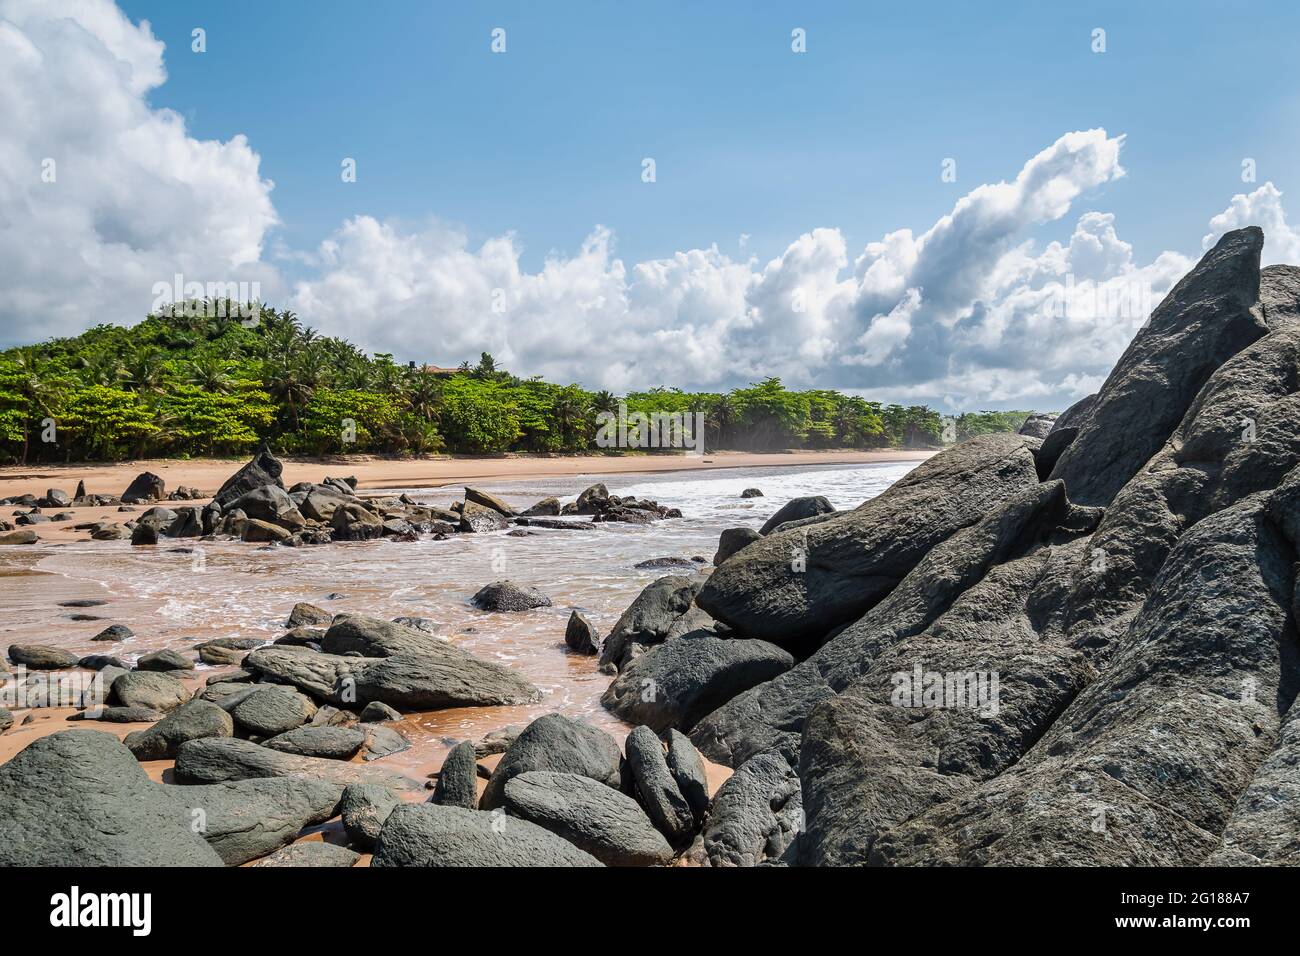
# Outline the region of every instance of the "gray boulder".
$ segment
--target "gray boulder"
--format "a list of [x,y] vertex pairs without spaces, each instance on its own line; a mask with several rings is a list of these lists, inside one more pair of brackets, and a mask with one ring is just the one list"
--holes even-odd
[[343,787],[352,783],[372,783],[398,790],[412,791],[421,789],[421,784],[409,777],[369,765],[326,759],[302,757],[274,750],[249,741],[236,738],[208,738],[186,742],[180,746],[175,766],[177,780],[188,783],[218,783],[235,780],[305,776]]
[[766,535],[785,523],[815,518],[835,512],[835,507],[823,496],[806,496],[793,499],[778,509],[764,524],[759,531],[759,535]]
[[123,743],[139,761],[173,759],[181,744],[187,741],[209,737],[231,737],[235,727],[230,715],[217,705],[203,700],[190,700],[148,729],[128,734]]
[[50,670],[77,667],[80,657],[66,650],[43,645],[14,644],[9,646],[8,655],[11,662],[35,670]]
[[647,646],[658,644],[711,623],[711,619],[693,603],[704,583],[702,576],[669,575],[658,579],[645,587],[620,617],[601,646],[600,662],[602,666],[620,669]]
[[366,731],[356,728],[337,726],[302,726],[265,740],[265,746],[271,749],[300,756],[326,759],[347,760],[357,754],[366,741]]
[[783,758],[775,754],[762,754],[747,761],[719,788],[712,802],[703,836],[704,849],[711,866],[747,867],[791,862],[802,821],[802,801],[799,779]]
[[452,867],[475,866],[514,867],[600,866],[599,861],[567,841],[528,821],[496,813],[427,804],[403,804],[394,809],[385,823],[374,850],[372,867]]
[[512,778],[505,786],[505,807],[512,817],[518,817],[540,826],[590,854],[608,866],[640,866],[665,865],[671,861],[674,852],[635,799],[581,775],[534,770]]
[[137,476],[123,493],[121,499],[124,504],[141,504],[163,499],[166,494],[164,480],[157,475],[149,472],[144,472]]
[[504,612],[519,612],[541,607],[550,607],[552,603],[548,597],[535,588],[516,584],[507,580],[503,580],[490,583],[479,590],[472,598],[472,603],[481,610]]
[[608,733],[583,722],[558,714],[548,714],[533,721],[512,742],[493,771],[479,804],[483,810],[493,810],[504,805],[504,786],[511,778],[525,772],[536,770],[548,770],[582,775],[619,790],[622,780],[622,756],[617,743]]
[[572,610],[566,626],[565,635],[565,642],[569,649],[579,654],[590,655],[598,654],[601,642],[599,633],[585,616],[576,610]]
[[463,533],[485,533],[495,531],[504,530],[510,526],[506,517],[500,512],[471,501],[467,501],[459,516],[459,530]]
[[710,802],[707,774],[700,755],[687,736],[672,728],[667,735],[667,764],[674,781],[692,811],[697,829],[703,824]]
[[283,489],[281,478],[283,464],[273,456],[267,447],[263,446],[251,460],[243,466],[222,485],[213,499],[223,512],[229,512],[234,502],[244,495],[258,488],[270,485]]
[[628,769],[634,791],[654,826],[675,846],[686,846],[695,831],[695,817],[690,804],[680,790],[668,766],[663,746],[652,730],[645,726],[638,726],[628,736],[625,743]]
[[136,662],[136,669],[142,671],[165,672],[195,670],[195,664],[178,652],[168,649],[143,654]]
[[763,538],[761,533],[754,529],[746,527],[725,529],[721,534],[718,547],[713,558],[713,563],[716,567],[748,545]]
[[499,498],[481,490],[467,486],[466,485],[464,499],[466,503],[473,503],[493,510],[504,516],[513,517],[518,513]]
[[125,707],[137,707],[165,713],[173,710],[189,699],[190,695],[181,681],[167,673],[133,671],[118,676],[111,685],[111,699]]
[[442,765],[431,799],[434,804],[475,809],[478,805],[476,754],[473,742],[462,741],[450,750]]
[[235,723],[242,731],[261,737],[273,737],[295,729],[308,722],[317,709],[310,699],[293,688],[270,684],[258,687],[230,710]]
[[360,854],[347,848],[322,841],[305,841],[287,846],[253,863],[254,867],[331,868],[351,868],[360,860]]
[[354,845],[368,851],[373,847],[386,820],[391,813],[402,801],[390,788],[372,784],[351,784],[345,788],[339,807],[342,822],[350,840]]

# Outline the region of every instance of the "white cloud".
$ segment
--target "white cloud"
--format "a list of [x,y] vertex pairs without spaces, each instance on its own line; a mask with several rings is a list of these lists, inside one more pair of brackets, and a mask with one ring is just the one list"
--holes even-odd
[[[153,286],[181,272],[187,281],[222,282],[237,278],[261,281],[264,296],[277,292],[274,271],[260,263],[265,233],[276,221],[269,184],[258,176],[259,158],[242,135],[223,143],[192,139],[176,112],[149,108],[145,96],[164,81],[163,47],[146,23],[132,24],[110,0],[0,0],[0,158],[0,261],[4,262],[0,308],[0,341],[23,342],[79,331],[97,321],[138,322],[153,301]],[[44,182],[45,160],[53,160],[54,182]]]
[[[1139,263],[1110,213],[1082,209],[1059,241],[1035,243],[1033,234],[1065,219],[1085,196],[1125,175],[1119,161],[1124,138],[1099,129],[1067,133],[1029,160],[1009,181],[976,186],[926,229],[900,228],[854,252],[836,228],[811,228],[766,263],[749,254],[749,237],[741,234],[734,257],[712,246],[634,264],[617,257],[612,232],[597,225],[576,253],[551,255],[536,272],[522,268],[520,239],[508,233],[471,247],[464,233],[435,220],[407,223],[358,215],[344,222],[314,250],[288,249],[269,235],[278,220],[255,152],[242,135],[222,142],[196,140],[174,112],[150,108],[145,97],[165,81],[162,46],[146,23],[133,24],[108,0],[0,0],[0,222],[0,343],[30,342],[102,321],[134,322],[148,309],[154,284],[180,273],[192,281],[259,280],[268,301],[293,308],[304,321],[370,349],[445,366],[490,350],[512,371],[620,391],[662,384],[722,389],[777,374],[794,386],[838,387],[884,400],[936,402],[954,410],[1004,405],[1060,409],[1097,387],[1151,309],[1194,260],[1175,251]],[[1280,192],[1270,183],[1240,196],[1209,222],[1208,245],[1226,230],[1255,222],[1266,230],[1266,261],[1300,261],[1300,234],[1287,225]],[[305,278],[288,291],[273,263],[289,263]],[[56,159],[58,182],[41,182],[41,162]]]

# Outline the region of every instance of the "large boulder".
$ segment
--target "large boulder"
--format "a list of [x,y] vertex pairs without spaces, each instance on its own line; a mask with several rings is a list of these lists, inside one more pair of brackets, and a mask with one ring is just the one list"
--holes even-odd
[[249,518],[279,525],[291,524],[295,527],[302,527],[303,517],[288,494],[283,488],[273,484],[268,484],[252,490],[237,498],[231,505],[231,509],[242,510]]
[[662,865],[672,861],[673,850],[638,803],[630,797],[581,775],[543,771],[532,771],[514,777],[505,786],[505,807],[512,817],[518,817],[536,824],[573,844],[609,866],[639,866]]
[[383,536],[383,523],[380,517],[362,505],[353,503],[347,503],[338,507],[333,511],[330,522],[333,536],[336,540],[345,541],[371,540]]
[[354,727],[328,726],[303,726],[284,732],[265,741],[265,746],[271,749],[299,756],[340,760],[347,760],[356,755],[368,739],[365,731]]
[[138,707],[164,713],[174,710],[190,698],[190,694],[181,681],[167,673],[133,671],[116,677],[111,685],[111,698],[123,707]]
[[1081,424],[1077,436],[1055,464],[1050,476],[1064,480],[1072,500],[1084,504],[1106,506],[1131,477],[1161,448],[1178,425],[1199,390],[1219,366],[1269,330],[1256,306],[1260,289],[1259,261],[1264,239],[1262,231],[1254,226],[1224,234],[1192,271],[1182,278],[1156,309],[1115,366]]
[[466,501],[459,517],[459,530],[463,533],[485,533],[495,531],[504,530],[509,527],[509,521],[501,512],[472,501]]
[[625,743],[628,770],[635,793],[655,827],[674,845],[683,846],[689,842],[695,830],[696,818],[691,806],[681,791],[668,765],[663,745],[650,727],[638,726],[629,734]]
[[790,669],[795,661],[787,651],[763,641],[719,638],[707,630],[695,631],[652,648],[634,659],[622,670],[600,699],[607,709],[629,723],[646,724],[658,732],[672,727],[689,732],[698,721],[741,693]]
[[645,587],[619,618],[601,648],[600,665],[620,669],[647,646],[657,644],[711,623],[711,619],[693,603],[704,583],[703,576],[670,575],[658,579]]
[[382,867],[450,867],[473,866],[512,867],[600,866],[599,861],[574,845],[529,821],[500,814],[431,804],[404,804],[395,808],[387,818],[375,847],[371,866]]
[[762,534],[757,530],[746,527],[738,527],[723,530],[720,535],[718,547],[713,558],[713,565],[718,566],[745,547],[762,538]]
[[187,741],[209,737],[231,737],[234,732],[234,724],[229,714],[217,705],[208,701],[195,699],[187,702],[147,730],[133,732],[124,738],[124,743],[137,759],[143,761],[175,758],[178,748]]
[[11,662],[35,670],[52,670],[76,667],[80,659],[78,655],[66,650],[45,645],[14,644],[9,646],[8,655]]
[[223,513],[231,510],[231,505],[240,497],[258,488],[270,485],[283,489],[281,478],[284,466],[270,451],[267,447],[263,446],[252,459],[223,483],[213,500],[221,508]]
[[241,700],[230,711],[235,723],[245,733],[261,737],[273,737],[295,729],[307,723],[315,713],[316,706],[308,697],[293,688],[272,684],[262,686]]
[[792,499],[776,511],[764,524],[759,531],[759,535],[766,535],[786,523],[817,518],[835,511],[833,505],[823,496],[806,496]]
[[709,577],[695,600],[702,609],[745,635],[794,649],[814,650],[834,628],[857,619],[889,593],[935,545],[976,522],[1016,494],[1039,483],[1034,457],[1024,437],[1001,434],[975,437],[929,459],[877,497],[850,512],[837,514],[817,523],[771,533],[731,557]]
[[472,598],[472,603],[481,610],[504,612],[519,612],[541,607],[550,607],[552,603],[550,598],[536,588],[520,585],[507,580],[491,582],[479,590]]
[[622,784],[622,755],[614,738],[604,731],[583,722],[558,714],[548,714],[533,721],[511,743],[494,770],[480,801],[480,808],[490,811],[504,805],[504,787],[513,776],[533,770],[546,770],[583,775],[617,790]]
[[183,810],[195,829],[228,866],[237,866],[267,855],[291,843],[305,827],[321,823],[333,816],[338,806],[343,789],[340,785],[302,777],[286,777],[278,779],[249,779],[209,785],[183,786],[162,786],[162,791]]
[[745,762],[720,787],[711,804],[703,837],[704,849],[711,865],[746,867],[768,864],[789,863],[797,845],[796,840],[802,825],[802,799],[799,779],[786,761],[777,754],[762,754]]
[[370,850],[374,845],[389,815],[402,801],[393,791],[386,787],[373,784],[351,784],[345,788],[339,807],[342,822],[351,842],[364,850]]
[[576,653],[586,655],[594,655],[599,653],[601,642],[599,633],[590,622],[582,613],[575,609],[571,613],[565,629],[565,643],[568,648]]
[[148,777],[127,748],[112,735],[94,730],[67,730],[38,739],[0,767],[0,865],[8,867],[54,866],[63,867],[114,866],[219,866],[223,861],[191,827],[189,818]]
[[476,753],[472,741],[462,741],[450,750],[441,767],[431,799],[435,804],[473,809],[478,806]]
[[473,503],[493,510],[504,516],[513,517],[518,513],[499,498],[481,490],[466,486],[464,499],[466,503]]
[[121,499],[124,504],[143,504],[162,499],[166,496],[164,480],[158,475],[145,471],[136,477],[122,494]]

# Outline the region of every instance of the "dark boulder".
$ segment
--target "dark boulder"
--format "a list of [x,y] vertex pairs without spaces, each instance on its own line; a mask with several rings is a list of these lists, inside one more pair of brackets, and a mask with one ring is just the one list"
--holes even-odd
[[230,715],[217,705],[204,700],[190,700],[148,729],[134,732],[126,736],[124,743],[137,759],[143,761],[172,759],[181,745],[187,741],[209,737],[231,737],[235,727]]
[[8,655],[11,662],[35,670],[51,670],[77,667],[80,657],[69,651],[44,645],[35,645],[15,644],[9,646]]
[[748,545],[762,538],[761,534],[752,528],[744,527],[725,529],[720,535],[718,547],[713,558],[713,565],[718,566]]
[[721,785],[712,802],[703,836],[703,846],[710,864],[716,867],[731,866],[744,867],[791,862],[788,856],[794,852],[802,821],[802,802],[799,779],[786,761],[777,754],[762,754],[745,762]]
[[548,770],[583,775],[615,789],[620,788],[622,756],[617,743],[608,733],[583,722],[558,714],[548,714],[533,721],[512,742],[497,765],[480,801],[481,809],[492,810],[504,805],[504,786],[513,776],[533,770]]
[[304,776],[342,787],[354,783],[373,783],[401,791],[417,791],[422,785],[409,777],[371,765],[328,759],[303,757],[274,750],[250,741],[234,738],[206,738],[186,742],[179,747],[175,768],[177,779],[184,783],[217,783],[239,780]]
[[450,750],[441,767],[431,799],[435,804],[473,809],[478,805],[476,762],[474,744],[469,741],[462,741]]
[[231,511],[231,505],[240,497],[256,489],[269,485],[284,489],[281,477],[283,465],[270,451],[267,447],[263,446],[252,459],[225,481],[212,500],[225,512]]
[[583,614],[576,610],[572,610],[566,626],[565,635],[565,642],[569,649],[579,654],[590,655],[598,654],[601,642],[599,633]]
[[785,523],[815,518],[835,512],[833,505],[823,496],[806,496],[793,499],[777,510],[762,526],[759,533],[766,535]]
[[567,841],[528,821],[496,813],[430,804],[402,804],[394,809],[386,820],[374,850],[372,867],[457,867],[468,866],[515,867],[600,866],[599,861]]
[[136,670],[159,672],[195,670],[195,664],[183,655],[176,651],[167,649],[146,653],[136,661]]
[[463,533],[485,533],[508,529],[509,521],[502,513],[496,510],[471,501],[466,503],[459,516],[459,530]]
[[520,612],[540,607],[549,607],[553,604],[548,597],[535,588],[516,584],[507,580],[503,580],[490,583],[479,590],[472,598],[472,603],[481,610],[504,612]]
[[499,498],[481,490],[465,486],[465,503],[473,503],[488,508],[508,517],[516,516],[517,512]]
[[124,504],[144,504],[165,498],[165,482],[161,477],[149,472],[144,472],[137,476],[123,493],[121,499]]
[[628,736],[625,743],[628,770],[634,792],[652,822],[672,845],[685,846],[694,834],[696,820],[690,804],[682,793],[669,769],[662,743],[650,728],[643,725],[635,728]]
[[700,576],[669,575],[658,579],[645,587],[623,613],[601,646],[600,665],[620,669],[646,646],[657,644],[711,623],[711,619],[693,604],[706,579]]
[[271,749],[300,756],[339,760],[347,760],[356,755],[365,743],[367,736],[365,731],[357,728],[337,726],[301,726],[267,739],[264,745]]
[[373,784],[351,784],[345,788],[339,807],[343,825],[350,841],[356,846],[367,851],[373,847],[389,814],[403,801],[389,788]]

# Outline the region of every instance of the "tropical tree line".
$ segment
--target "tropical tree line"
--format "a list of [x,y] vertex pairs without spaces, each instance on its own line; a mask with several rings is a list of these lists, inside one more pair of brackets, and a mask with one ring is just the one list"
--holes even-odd
[[930,407],[878,403],[831,390],[789,390],[775,378],[723,393],[688,392],[667,387],[620,395],[511,375],[487,353],[451,372],[396,362],[391,354],[368,355],[346,340],[318,335],[290,312],[262,308],[258,320],[240,319],[233,303],[188,303],[129,328],[102,324],[80,335],[0,352],[0,459],[13,462],[239,455],[267,440],[280,453],[315,456],[359,452],[405,455],[432,453],[571,452],[597,450],[602,415],[702,414],[706,449],[740,449],[929,447],[973,434],[1017,429],[1029,412],[983,412],[946,420]]

